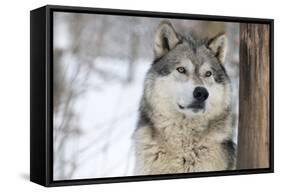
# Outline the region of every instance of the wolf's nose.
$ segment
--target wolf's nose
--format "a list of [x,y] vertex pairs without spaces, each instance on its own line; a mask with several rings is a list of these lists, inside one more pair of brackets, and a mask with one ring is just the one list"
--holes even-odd
[[208,98],[209,94],[206,88],[202,87],[196,87],[194,90],[193,95],[196,100],[200,102],[202,102],[206,100]]

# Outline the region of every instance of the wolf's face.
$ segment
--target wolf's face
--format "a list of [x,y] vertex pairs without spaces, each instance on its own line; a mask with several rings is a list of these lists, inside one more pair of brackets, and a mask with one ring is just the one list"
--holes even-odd
[[230,103],[230,84],[229,79],[223,65],[225,54],[226,39],[225,35],[220,35],[208,41],[200,42],[188,37],[178,35],[170,23],[162,22],[156,32],[154,49],[156,59],[152,66],[148,75],[149,86],[152,90],[150,95],[155,107],[162,111],[168,111],[172,113],[179,113],[183,114],[187,117],[195,118],[200,116],[211,117],[219,114],[226,110]]

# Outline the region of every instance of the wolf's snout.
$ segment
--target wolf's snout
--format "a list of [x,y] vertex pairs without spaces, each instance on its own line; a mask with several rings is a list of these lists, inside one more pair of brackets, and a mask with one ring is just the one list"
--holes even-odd
[[197,87],[194,89],[193,96],[197,101],[202,102],[206,100],[208,98],[209,94],[206,88],[202,87]]

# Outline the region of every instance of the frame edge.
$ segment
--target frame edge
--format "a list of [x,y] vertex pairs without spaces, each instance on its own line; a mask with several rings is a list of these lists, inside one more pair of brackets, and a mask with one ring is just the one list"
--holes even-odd
[[46,96],[46,89],[45,85],[46,81],[46,70],[45,68],[46,64],[45,60],[46,56],[46,6],[30,11],[30,181],[41,185],[46,186],[47,182],[47,177],[46,173],[47,169],[46,165],[47,161],[46,147],[46,143],[48,139],[46,133],[46,108],[45,104]]

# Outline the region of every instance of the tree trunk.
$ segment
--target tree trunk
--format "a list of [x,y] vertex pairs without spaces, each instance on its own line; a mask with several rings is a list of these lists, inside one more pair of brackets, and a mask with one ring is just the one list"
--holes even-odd
[[270,119],[269,114],[269,101],[270,95],[269,73],[270,66],[269,55],[269,25],[265,24],[246,24],[242,23],[240,26],[240,85],[239,108],[239,119],[238,142],[238,150],[237,169],[244,169],[265,168],[269,168],[269,123]]

